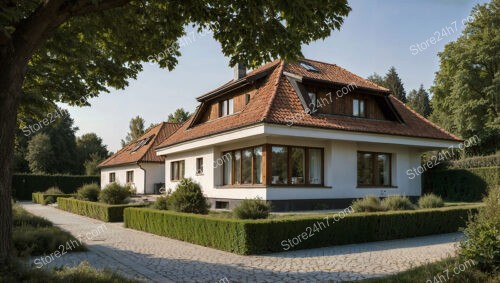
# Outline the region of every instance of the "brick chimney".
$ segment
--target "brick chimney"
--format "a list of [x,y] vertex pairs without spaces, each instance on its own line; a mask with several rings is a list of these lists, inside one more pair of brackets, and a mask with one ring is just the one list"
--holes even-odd
[[246,68],[242,63],[238,63],[236,64],[235,64],[233,68],[234,68],[234,76],[233,80],[237,80],[243,78],[246,74]]

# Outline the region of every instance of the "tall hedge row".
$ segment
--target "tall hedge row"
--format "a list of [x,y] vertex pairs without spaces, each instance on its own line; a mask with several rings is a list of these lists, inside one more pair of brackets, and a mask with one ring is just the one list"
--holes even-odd
[[[325,247],[335,245],[348,244],[395,239],[435,234],[454,232],[458,231],[460,227],[464,227],[469,212],[477,212],[478,206],[445,208],[411,211],[355,214],[350,214],[337,221],[332,220],[333,215],[327,220],[323,218],[311,217],[284,219],[250,220],[218,219],[207,216],[180,213],[142,208],[126,208],[124,214],[124,223],[126,227],[235,253],[240,254],[259,254],[289,250]],[[302,238],[305,232],[308,239]]]
[[92,183],[100,183],[100,176],[83,176],[61,175],[47,175],[25,174],[14,174],[12,182],[13,192],[13,197],[19,200],[31,200],[33,192],[37,192],[44,191],[50,187],[55,186],[59,187],[60,190],[67,194],[75,193],[77,188],[85,184]]
[[486,192],[489,187],[500,186],[500,167],[485,167],[483,168],[455,169],[447,170],[431,170],[424,173],[422,177],[422,188],[424,192],[428,193],[432,192],[442,197],[447,200],[456,201],[480,201],[486,194]]
[[106,222],[119,222],[123,221],[123,212],[125,208],[132,207],[141,207],[145,204],[134,204],[112,205],[96,202],[85,201],[69,198],[57,198],[58,208],[73,213],[97,219]]

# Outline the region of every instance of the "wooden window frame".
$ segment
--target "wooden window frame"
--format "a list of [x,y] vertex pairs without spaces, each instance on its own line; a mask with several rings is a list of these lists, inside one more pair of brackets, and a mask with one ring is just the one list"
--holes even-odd
[[[184,172],[183,172],[185,175],[185,160],[176,160],[178,161],[174,161],[170,162],[170,180],[176,182],[181,180],[185,177],[184,176],[180,176],[180,166],[182,162],[184,165]],[[178,176],[174,176],[173,172],[174,164],[178,164]],[[176,177],[178,178],[173,178]]]
[[[257,145],[249,147],[240,148],[228,151],[222,152],[222,157],[229,153],[231,156],[231,184],[224,184],[224,180],[227,179],[225,175],[227,163],[223,162],[222,175],[223,186],[240,187],[256,186],[260,186],[265,185],[266,181],[265,166],[265,157],[266,145],[262,145]],[[242,169],[243,151],[250,149],[252,153],[251,178],[251,183],[243,184],[243,171]],[[254,183],[255,159],[255,153],[254,155],[255,148],[259,148],[257,147],[262,147],[261,165],[262,179],[262,183]],[[235,167],[236,161],[235,156],[235,152],[240,152],[239,169],[239,183],[235,183]]]
[[[366,118],[366,100],[364,99],[357,98],[353,98],[352,101],[353,108],[352,111],[352,116],[355,117]],[[354,115],[354,101],[358,101],[358,115]],[[361,113],[361,109],[363,110]],[[360,106],[363,105],[363,107]],[[362,113],[363,115],[360,114]]]
[[108,177],[109,183],[117,182],[116,181],[116,176],[115,172],[110,172]]
[[[266,184],[267,185],[275,187],[324,187],[324,180],[325,176],[324,171],[324,148],[320,147],[309,147],[292,145],[272,144],[268,144],[267,164],[271,164],[272,156],[272,146],[281,147],[287,147],[287,184],[272,184],[271,177],[271,166],[267,166],[268,173],[266,174],[268,177]],[[304,176],[305,180],[303,184],[291,184],[291,155],[291,148],[300,148],[304,149],[305,153],[305,168]],[[321,184],[309,184],[309,149],[321,149]]]
[[[130,171],[126,171],[126,183],[133,183],[134,181],[134,171],[132,170],[128,170]],[[129,173],[131,177],[130,179],[129,177]]]
[[204,175],[204,162],[203,157],[200,157],[196,158],[196,175],[201,176],[199,175]]
[[[223,117],[231,115],[235,113],[234,108],[234,97],[230,97],[219,102],[219,117]],[[229,109],[229,101],[232,101],[232,113],[230,113]],[[226,113],[224,113],[222,105],[226,105],[225,106]]]
[[[389,188],[394,187],[392,184],[392,153],[382,152],[361,151],[357,151],[356,158],[356,163],[358,166],[358,154],[371,154],[372,156],[372,179],[371,184],[359,184],[358,168],[356,168],[357,178],[357,187],[360,188]],[[377,162],[377,158],[376,158],[379,154],[388,155],[389,159],[389,184],[387,185],[379,185],[377,184],[379,180],[378,181]]]

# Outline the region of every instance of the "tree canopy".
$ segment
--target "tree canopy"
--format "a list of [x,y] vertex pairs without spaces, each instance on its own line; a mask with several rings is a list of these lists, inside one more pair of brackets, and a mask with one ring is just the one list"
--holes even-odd
[[184,122],[189,118],[190,114],[187,110],[186,112],[183,108],[177,108],[175,112],[168,115],[168,122],[173,123],[180,123]]
[[446,45],[443,52],[439,53],[440,67],[437,73],[431,91],[433,95],[431,102],[433,110],[431,120],[437,123],[449,131],[465,139],[476,135],[481,139],[479,144],[467,150],[472,154],[488,154],[498,151],[498,141],[500,141],[500,120],[499,116],[500,104],[500,0],[493,0],[489,4],[477,5],[472,11],[471,16],[472,20],[467,22],[462,34],[457,40]]
[[367,79],[379,85],[389,89],[395,97],[405,103],[407,102],[406,93],[404,86],[401,79],[398,74],[395,67],[393,65],[388,71],[384,77],[380,76],[379,74],[375,73],[368,77]]
[[414,90],[414,89],[410,91],[407,97],[408,101],[407,105],[423,116],[427,118],[431,113],[432,110],[430,106],[430,101],[428,92],[424,89],[423,85],[421,84],[418,90]]
[[122,147],[123,147],[130,142],[135,140],[141,136],[145,133],[145,121],[142,117],[138,116],[137,116],[133,118],[132,118],[129,123],[129,131],[126,136],[124,140],[121,140],[121,143]]

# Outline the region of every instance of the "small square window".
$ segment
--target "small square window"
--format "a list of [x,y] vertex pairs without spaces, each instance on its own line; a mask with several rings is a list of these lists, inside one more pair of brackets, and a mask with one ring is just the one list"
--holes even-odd
[[203,175],[204,171],[203,164],[203,158],[197,158],[196,161],[196,174],[199,175]]

